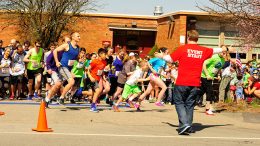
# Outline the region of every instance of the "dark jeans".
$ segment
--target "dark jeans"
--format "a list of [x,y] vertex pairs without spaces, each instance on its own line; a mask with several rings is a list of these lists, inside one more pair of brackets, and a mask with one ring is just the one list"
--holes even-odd
[[183,128],[185,126],[191,126],[193,121],[193,113],[195,105],[195,101],[197,96],[198,89],[197,87],[187,86],[175,86],[174,89],[173,94],[173,98],[178,116],[179,122],[179,128]]

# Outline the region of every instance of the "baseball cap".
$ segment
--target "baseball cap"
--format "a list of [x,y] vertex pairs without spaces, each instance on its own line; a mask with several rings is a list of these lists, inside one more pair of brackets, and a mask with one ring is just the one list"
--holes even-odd
[[134,56],[136,54],[132,52],[131,53],[130,51],[129,56]]

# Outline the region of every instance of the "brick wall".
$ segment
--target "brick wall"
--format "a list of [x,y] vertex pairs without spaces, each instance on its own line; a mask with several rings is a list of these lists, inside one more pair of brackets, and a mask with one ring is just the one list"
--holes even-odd
[[[155,44],[159,47],[163,46],[169,48],[170,52],[174,51],[174,49],[180,45],[180,35],[186,36],[186,21],[187,17],[184,15],[174,15],[174,22],[168,23],[169,18],[167,17],[156,19],[145,18],[123,17],[96,16],[80,16],[76,24],[72,26],[72,29],[79,32],[81,36],[81,40],[79,45],[86,48],[88,52],[94,52],[98,50],[98,48],[102,47],[102,41],[109,41],[113,42],[113,31],[109,29],[108,24],[112,23],[131,24],[134,20],[137,24],[137,26],[144,25],[150,25],[157,26],[157,32]],[[20,40],[21,42],[25,41],[21,38],[18,37],[20,36],[16,34],[17,27],[13,26],[8,27],[2,30],[5,22],[0,18],[0,39],[4,40],[4,45],[8,45],[11,39],[14,38]]]
[[174,51],[176,47],[180,46],[180,35],[182,35],[186,36],[186,21],[187,17],[186,16],[178,15],[176,16],[174,16],[174,22],[170,22],[168,17],[159,19],[158,22],[158,30],[156,39],[156,43],[158,46],[159,47],[166,47],[168,48],[170,52],[172,52]]

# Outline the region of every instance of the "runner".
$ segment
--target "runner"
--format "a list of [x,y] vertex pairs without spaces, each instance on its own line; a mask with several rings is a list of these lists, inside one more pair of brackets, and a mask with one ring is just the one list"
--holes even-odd
[[123,67],[123,61],[125,53],[126,52],[122,49],[121,48],[118,52],[117,56],[116,56],[114,61],[112,65],[111,72],[110,70],[109,76],[110,86],[112,87],[108,93],[110,101],[107,101],[107,103],[109,103],[112,107],[113,103],[113,97],[112,97],[115,92],[117,88],[116,88],[118,84],[117,83],[119,73],[122,71]]
[[125,84],[125,83],[130,76],[132,75],[136,68],[137,63],[137,59],[140,57],[138,55],[132,52],[130,53],[129,54],[129,60],[124,63],[122,71],[119,73],[117,83],[117,88],[115,94],[114,94],[112,99],[114,100],[117,99],[117,98],[122,92],[124,88]]
[[124,90],[121,97],[120,98],[113,106],[114,111],[116,112],[120,112],[120,110],[118,108],[119,104],[124,100],[129,99],[129,103],[132,104],[133,104],[132,101],[141,94],[141,91],[137,84],[138,82],[142,82],[150,80],[149,77],[145,79],[142,79],[144,72],[145,72],[149,69],[147,68],[152,68],[149,64],[149,63],[145,61],[141,61],[143,62],[140,62],[140,68],[134,71],[132,75],[129,78],[126,83],[124,87]]
[[98,97],[102,94],[103,88],[103,79],[104,75],[103,72],[107,64],[106,59],[106,55],[107,51],[105,49],[101,48],[98,51],[98,58],[93,60],[90,64],[89,68],[88,69],[87,77],[85,82],[89,84],[86,86],[91,86],[89,87],[93,88],[94,93],[91,105],[91,107],[90,111],[93,112],[99,112],[96,107],[96,103],[98,99]]
[[[56,66],[58,69],[58,71],[56,72],[52,72],[52,79],[54,80],[55,84],[51,91],[45,99],[46,103],[47,106],[51,98],[57,91],[61,86],[64,79],[67,80],[68,83],[64,88],[60,97],[58,101],[60,105],[61,104],[64,104],[64,98],[66,94],[71,88],[74,84],[74,76],[72,76],[71,72],[70,72],[74,63],[78,56],[79,52],[78,43],[80,40],[80,34],[76,32],[75,32],[71,34],[71,42],[70,42],[63,44],[57,48],[53,51],[53,55],[55,60]],[[64,52],[62,55],[61,60],[59,60],[58,55],[59,52],[63,52],[64,50]]]
[[9,94],[10,92],[9,82],[10,70],[9,72],[10,68],[11,61],[10,56],[11,50],[9,47],[5,49],[4,54],[3,56],[0,56],[0,78],[2,85],[1,84],[1,89],[0,93],[1,93],[0,97],[2,98],[6,98],[7,92],[6,92],[9,88]]
[[[35,47],[29,50],[25,57],[24,58],[24,62],[27,63],[28,63],[27,66],[28,86],[29,91],[27,100],[32,100],[33,97],[38,98],[38,94],[39,96],[41,94],[39,89],[41,85],[41,81],[42,77],[41,72],[42,74],[42,68],[43,52],[43,48],[42,50],[40,41],[36,41],[35,43]],[[33,82],[36,77],[35,90],[34,95],[33,92]]]
[[24,64],[23,60],[25,56],[25,53],[22,45],[18,45],[17,52],[16,50],[12,56],[12,61],[10,71],[11,77],[10,75],[11,90],[11,94],[9,98],[11,100],[15,99],[16,94],[16,90],[18,92],[17,99],[21,99],[22,98],[21,95],[22,85],[23,83],[24,85],[23,80],[25,69],[25,62]]
[[[160,87],[161,89],[160,93],[158,95],[157,101],[155,103],[156,106],[163,106],[162,102],[161,102],[165,92],[167,88],[165,84],[160,78],[161,73],[166,67],[166,61],[161,58],[158,58],[156,57],[151,59],[150,58],[149,63],[150,63],[152,67],[151,72],[149,76],[150,77],[150,81],[146,90],[139,98],[139,103],[137,103],[137,107],[139,107],[141,103],[142,100],[149,94],[150,94],[153,89]],[[168,49],[163,47],[159,49],[158,53],[160,53],[164,56],[168,54]]]

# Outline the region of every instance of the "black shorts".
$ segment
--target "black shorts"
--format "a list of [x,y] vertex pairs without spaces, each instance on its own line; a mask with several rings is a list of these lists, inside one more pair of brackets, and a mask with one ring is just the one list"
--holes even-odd
[[122,84],[117,82],[117,87],[124,88],[125,84]]
[[76,77],[74,78],[75,82],[73,86],[79,88],[81,83],[82,78],[80,77],[81,78]]
[[35,75],[42,74],[43,70],[41,67],[40,69],[34,70],[28,70],[27,68],[27,73],[28,79],[33,79],[37,76]]
[[9,75],[8,77],[0,77],[0,80],[2,84],[2,88],[3,88],[5,83],[9,84],[10,79]]
[[17,76],[10,76],[10,84],[15,85],[13,84],[23,83],[23,75],[19,75]]
[[111,77],[109,78],[110,82],[110,85],[111,87],[109,92],[108,93],[109,96],[112,96],[116,91],[116,89],[118,85],[117,81],[117,77]]
[[46,73],[48,74],[43,75],[43,78],[42,79],[44,84],[48,83],[51,84],[52,83],[52,79],[50,74]]
[[88,78],[87,77],[84,81],[84,90],[86,90],[90,89],[94,90],[98,88],[99,88],[99,82],[98,81],[94,82],[90,82],[92,81]]

